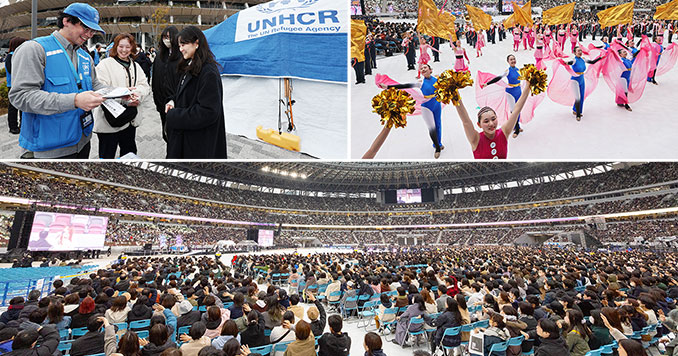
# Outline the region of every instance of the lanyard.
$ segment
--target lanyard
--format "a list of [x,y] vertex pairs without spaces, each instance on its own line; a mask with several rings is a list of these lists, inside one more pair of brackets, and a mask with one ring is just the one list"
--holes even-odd
[[[57,38],[52,34],[51,36],[53,37],[55,41],[62,50],[65,57],[66,56],[67,57],[70,69],[76,80],[77,84],[79,90],[82,90],[81,79],[81,77],[78,72],[74,66],[65,49],[61,44]],[[77,52],[77,48],[75,51],[79,67],[79,55]]]

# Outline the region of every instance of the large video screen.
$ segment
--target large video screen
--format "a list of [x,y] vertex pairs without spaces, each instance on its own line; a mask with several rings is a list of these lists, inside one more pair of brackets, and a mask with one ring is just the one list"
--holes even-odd
[[422,203],[421,193],[421,189],[399,189],[396,191],[397,203],[399,204]]
[[517,6],[522,7],[526,2],[523,0],[502,0],[502,11],[504,12],[513,13],[513,8],[512,3],[515,2]]
[[108,218],[106,217],[44,212],[36,212],[33,222],[28,245],[29,251],[65,251],[80,250],[101,249],[104,247]]
[[273,244],[274,232],[273,230],[259,230],[258,233],[258,242],[259,246],[269,247],[274,245]]

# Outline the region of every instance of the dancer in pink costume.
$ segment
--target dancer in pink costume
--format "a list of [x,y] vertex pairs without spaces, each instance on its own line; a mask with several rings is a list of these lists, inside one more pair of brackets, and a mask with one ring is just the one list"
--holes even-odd
[[527,48],[529,40],[529,31],[527,27],[523,26],[522,31],[522,41],[524,49],[525,50],[527,50]]
[[[495,111],[498,122],[502,124],[508,120],[510,113],[514,111],[515,106],[523,92],[520,87],[520,75],[516,64],[515,55],[511,54],[507,56],[509,67],[503,74],[498,76],[493,74],[478,71],[475,83],[476,95],[476,102],[480,107],[487,106],[491,107]],[[520,116],[513,129],[513,137],[516,138],[523,130],[520,125],[530,122],[534,116],[535,108],[542,102],[546,95],[544,92],[538,95],[530,95],[523,108]],[[502,80],[505,77],[507,81]]]
[[465,49],[461,47],[461,41],[457,40],[456,42],[452,42],[452,37],[450,43],[451,47],[453,47],[456,60],[454,66],[454,70],[458,72],[461,71],[469,71],[469,68],[464,60],[465,59],[470,65],[470,61],[466,53]]
[[421,64],[428,64],[431,58],[428,52],[428,48],[439,53],[441,52],[430,45],[426,39],[424,39],[417,31],[417,36],[419,40],[420,46],[419,51],[420,49],[420,54],[418,62],[419,66],[417,75],[417,79],[420,79],[421,75]]
[[514,51],[518,51],[521,38],[521,33],[522,33],[519,27],[516,25],[513,30],[513,43],[514,41],[513,47]]
[[546,66],[544,62],[544,57],[546,57],[545,52],[544,45],[543,36],[540,32],[536,36],[536,49],[534,53],[534,55],[536,62],[536,68],[541,70],[545,70]]
[[[663,35],[659,35],[655,37],[655,42],[651,43],[651,58],[650,65],[647,76],[647,81],[657,85],[655,78],[657,75],[661,75],[667,72],[675,65],[678,58],[678,43],[673,43],[665,47],[662,45],[663,41]],[[643,36],[643,41],[650,41]],[[663,33],[663,30],[658,33]]]
[[477,32],[476,51],[476,57],[482,56],[482,49],[485,45],[485,36],[482,30],[478,31]]
[[550,56],[552,51],[551,48],[552,32],[550,28],[551,27],[547,25],[543,31],[544,47],[544,53],[545,57],[546,57]]
[[571,51],[573,54],[575,48],[578,44],[578,38],[579,32],[576,24],[572,27],[573,26],[568,26],[568,30],[571,44]]
[[533,27],[531,26],[529,27],[528,36],[528,44],[530,48],[530,49],[534,49],[535,39],[535,31]]
[[634,38],[633,32],[634,28],[634,26],[633,24],[629,24],[627,27],[627,31],[626,38],[627,36],[627,41],[633,42]]
[[[557,59],[553,65],[553,73],[550,82],[547,87],[547,93],[549,98],[553,101],[559,104],[568,106],[573,104],[572,110],[578,122],[583,115],[583,109],[584,101],[596,87],[598,83],[598,78],[602,69],[603,62],[599,62],[606,57],[604,54],[593,60],[584,60],[582,57],[583,52],[580,47],[575,47],[575,59],[567,62],[562,59]],[[590,64],[587,68],[586,64]]]
[[[631,47],[627,47],[615,40],[608,51],[607,59],[603,64],[602,73],[606,83],[611,90],[615,93],[615,101],[618,106],[624,108],[628,111],[633,111],[628,104],[638,101],[643,93],[646,83],[646,72],[650,65],[650,57],[651,49],[649,40],[644,43],[640,50]],[[633,53],[630,59],[629,52]]]
[[557,33],[557,39],[559,48],[560,46],[560,51],[564,51],[564,46],[566,39],[567,32],[565,29],[564,25],[560,25],[559,29]]

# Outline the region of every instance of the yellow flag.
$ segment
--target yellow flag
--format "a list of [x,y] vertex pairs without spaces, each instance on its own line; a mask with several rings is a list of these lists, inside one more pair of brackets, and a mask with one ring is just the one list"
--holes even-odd
[[515,17],[515,21],[519,24],[523,26],[532,26],[533,24],[531,12],[531,1],[528,2],[520,8],[513,2],[514,13]]
[[669,20],[678,20],[678,0],[674,0],[670,2],[656,7],[656,11],[653,17],[654,19]]
[[448,17],[443,17],[433,0],[419,0],[419,9],[417,29],[419,33],[442,38],[449,38],[450,34],[454,33],[454,21],[452,19],[451,28],[448,22],[450,18],[455,18],[450,13]]
[[532,26],[533,24],[531,13],[531,1],[530,1],[524,5],[520,8],[513,2],[514,13],[504,20],[503,24],[505,28],[510,28],[515,26],[516,24],[526,26]]
[[470,5],[465,5],[475,30],[489,30],[492,22],[492,17],[481,9]]
[[357,58],[357,62],[363,62],[365,59],[364,54],[365,44],[365,40],[367,28],[363,20],[351,20],[351,58]]
[[599,19],[599,22],[603,28],[614,26],[621,24],[626,24],[632,21],[633,14],[634,2],[630,2],[624,4],[612,7],[598,12],[597,15]]
[[545,10],[542,15],[542,23],[546,25],[552,25],[567,24],[572,22],[575,5],[575,2],[559,6]]
[[[449,34],[452,38],[452,42],[457,40],[455,29],[455,25],[456,17],[450,13],[445,11],[443,11],[440,15],[441,20],[448,30]],[[449,39],[450,36],[445,37]]]

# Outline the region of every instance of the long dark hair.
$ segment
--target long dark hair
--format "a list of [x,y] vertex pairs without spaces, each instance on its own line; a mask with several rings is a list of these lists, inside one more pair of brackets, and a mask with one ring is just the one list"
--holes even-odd
[[[167,26],[162,32],[160,36],[159,43],[158,56],[164,61],[168,60],[173,61],[177,60],[182,56],[179,50],[178,37],[179,32],[175,26]],[[171,48],[166,47],[163,42],[163,37],[168,34],[169,34],[171,44]]]
[[134,331],[129,330],[121,337],[117,347],[117,352],[125,356],[134,356],[141,355],[140,348],[139,339],[137,335]]
[[26,39],[21,37],[13,37],[9,42],[9,48],[8,52],[12,52],[20,45],[24,42],[26,41]]
[[197,40],[198,46],[194,54],[192,60],[188,61],[182,57],[178,67],[180,72],[187,72],[194,76],[198,76],[205,64],[212,63],[218,65],[210,49],[206,39],[202,31],[195,26],[187,26],[178,34],[178,40],[180,44],[195,43]]

